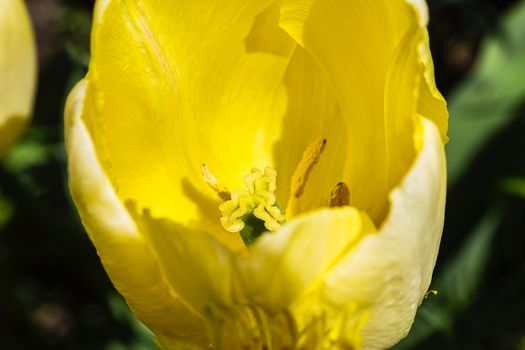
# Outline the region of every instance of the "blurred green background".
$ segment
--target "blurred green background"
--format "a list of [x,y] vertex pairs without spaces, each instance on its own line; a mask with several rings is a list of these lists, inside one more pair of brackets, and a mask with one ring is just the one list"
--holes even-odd
[[[447,146],[449,166],[449,187],[445,227],[440,253],[431,288],[439,292],[423,301],[410,335],[395,349],[525,349],[525,1],[469,0],[431,0],[429,4],[431,13],[429,29],[438,85],[450,103],[450,142]],[[55,0],[27,0],[37,34],[40,68],[38,92],[33,122],[23,137],[0,163],[0,349],[155,349],[147,329],[136,320],[112,287],[81,225],[68,193],[63,135],[62,115],[66,94],[85,72],[89,59],[89,33],[93,1]]]

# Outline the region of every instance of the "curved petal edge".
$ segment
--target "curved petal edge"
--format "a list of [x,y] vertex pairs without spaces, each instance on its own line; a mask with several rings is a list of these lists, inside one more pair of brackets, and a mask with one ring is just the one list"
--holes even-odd
[[201,319],[178,298],[166,281],[155,255],[127,210],[118,198],[110,182],[98,161],[90,136],[82,119],[85,92],[88,85],[87,81],[80,81],[68,97],[65,113],[65,135],[68,160],[69,186],[75,203],[79,211],[82,222],[95,246],[103,264],[116,289],[120,292],[135,313],[159,338],[172,340],[170,342],[195,344],[203,346],[207,345],[206,333]]
[[20,135],[31,115],[35,90],[37,70],[36,48],[30,19],[23,1],[19,0],[0,1],[0,157],[7,149]]
[[408,334],[414,319],[417,308],[422,301],[429,287],[433,270],[436,260],[443,227],[446,190],[446,166],[444,149],[439,132],[435,124],[427,119],[421,118],[419,134],[423,137],[422,147],[412,167],[400,185],[393,190],[390,195],[391,209],[383,225],[376,234],[367,235],[354,250],[353,250],[332,269],[325,279],[322,295],[324,302],[335,308],[343,308],[350,304],[357,305],[357,309],[368,314],[367,320],[361,329],[362,347],[366,349],[379,349],[391,347]]

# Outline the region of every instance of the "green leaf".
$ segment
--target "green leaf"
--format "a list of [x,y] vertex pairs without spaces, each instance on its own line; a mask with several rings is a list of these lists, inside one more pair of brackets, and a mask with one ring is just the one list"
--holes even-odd
[[22,173],[28,169],[48,163],[51,159],[56,158],[57,149],[63,146],[60,144],[51,144],[47,142],[45,132],[37,127],[30,127],[27,131],[22,139],[13,146],[2,160],[3,164],[7,170],[15,174],[19,174]]
[[525,85],[522,80],[525,73],[525,2],[521,2],[518,6],[512,9],[503,19],[500,30],[496,34],[485,39],[481,46],[478,62],[471,75],[449,98],[450,124],[449,132],[450,140],[447,148],[449,184],[453,185],[461,176],[484,145],[496,134],[507,126],[517,115],[516,111],[525,100]]
[[515,177],[510,177],[512,178],[507,178],[502,181],[500,187],[502,191],[511,194],[517,195],[525,198],[525,178]]
[[492,238],[501,220],[502,216],[500,211],[494,209],[485,216],[465,243],[459,253],[445,268],[442,273],[436,280],[435,287],[447,302],[448,307],[455,311],[467,305],[477,289],[487,262],[490,251]]
[[519,343],[518,348],[518,350],[525,350],[525,337],[523,337]]
[[8,223],[13,213],[14,209],[12,205],[7,199],[0,196],[0,229]]

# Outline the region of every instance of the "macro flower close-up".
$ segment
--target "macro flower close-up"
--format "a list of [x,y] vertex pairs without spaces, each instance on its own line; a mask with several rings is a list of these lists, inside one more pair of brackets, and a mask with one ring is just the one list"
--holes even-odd
[[91,59],[87,75],[71,92],[66,107],[65,128],[70,190],[83,223],[112,282],[139,319],[153,331],[163,349],[381,349],[391,347],[408,334],[417,309],[428,292],[443,229],[446,186],[444,145],[447,141],[448,114],[445,101],[436,88],[427,32],[428,12],[425,1],[384,0],[180,1],[98,0],[95,7],[91,40]]
[[0,1],[0,157],[4,154],[9,146],[18,138],[31,116],[36,79],[36,51],[31,24],[23,0]]
[[17,350],[444,350],[525,350],[525,141],[525,0],[0,0],[0,349]]

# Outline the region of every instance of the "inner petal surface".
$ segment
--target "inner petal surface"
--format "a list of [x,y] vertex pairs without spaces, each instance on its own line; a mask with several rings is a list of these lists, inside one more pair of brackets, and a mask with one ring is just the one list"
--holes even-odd
[[218,206],[220,201],[202,179],[201,166],[205,162],[225,187],[238,188],[246,174],[254,166],[263,168],[273,163],[273,143],[281,133],[281,118],[286,108],[286,95],[281,82],[296,43],[278,26],[279,7],[271,1],[196,2],[136,1],[135,0],[97,2],[93,35],[93,55],[88,77],[87,101],[83,116],[97,149],[97,153],[122,200],[134,200],[140,208],[150,208],[153,216],[165,216],[182,223],[196,225],[202,229],[220,231]]

